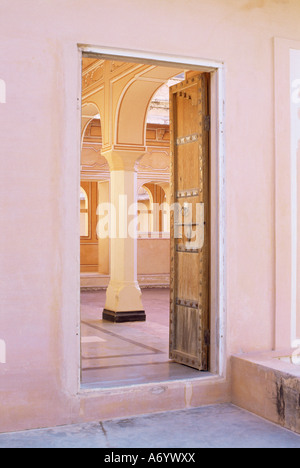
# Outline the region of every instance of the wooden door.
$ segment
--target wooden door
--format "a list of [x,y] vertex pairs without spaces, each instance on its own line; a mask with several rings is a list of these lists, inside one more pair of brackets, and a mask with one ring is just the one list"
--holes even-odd
[[209,139],[210,123],[208,98],[209,92],[209,74],[203,73],[191,78],[170,88],[171,152],[171,185],[172,203],[174,208],[171,212],[171,300],[170,323],[170,358],[176,362],[201,370],[208,370],[209,338],[209,261],[210,253],[209,190]]

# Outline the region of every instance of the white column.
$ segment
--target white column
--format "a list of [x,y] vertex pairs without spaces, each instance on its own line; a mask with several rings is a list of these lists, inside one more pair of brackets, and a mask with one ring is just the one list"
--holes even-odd
[[105,309],[103,313],[103,319],[116,322],[135,321],[145,321],[146,318],[141,298],[142,294],[137,279],[137,174],[135,170],[135,162],[139,154],[128,152],[112,151],[108,154],[104,154],[109,162],[111,171],[110,194],[111,209],[110,226],[110,267],[111,277],[107,292]]

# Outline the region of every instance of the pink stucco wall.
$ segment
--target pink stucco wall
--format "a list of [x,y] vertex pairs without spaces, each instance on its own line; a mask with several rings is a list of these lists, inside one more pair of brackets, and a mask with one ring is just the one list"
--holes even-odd
[[77,421],[94,415],[96,402],[77,394],[79,357],[78,317],[79,301],[79,211],[77,201],[79,182],[78,136],[80,131],[77,108],[79,88],[79,64],[78,43],[224,61],[226,76],[226,296],[227,321],[226,330],[227,354],[271,349],[274,343],[275,301],[275,204],[274,119],[274,72],[273,37],[283,37],[300,41],[300,0],[87,0],[86,0],[0,0],[0,79],[5,80],[7,87],[6,104],[0,104],[0,212],[1,226],[0,249],[0,339],[6,340],[7,364],[0,364],[0,431]]

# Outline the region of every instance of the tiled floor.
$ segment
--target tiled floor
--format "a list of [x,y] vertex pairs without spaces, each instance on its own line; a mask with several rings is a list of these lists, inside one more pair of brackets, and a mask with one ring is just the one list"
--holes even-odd
[[[112,454],[112,448],[155,448],[167,448],[184,449],[193,448],[192,453],[198,448],[300,448],[300,436],[259,418],[254,415],[229,404],[220,405],[149,415],[117,420],[95,422],[68,426],[0,435],[0,448],[105,448],[104,454]],[[104,461],[101,451],[99,460]],[[126,454],[132,453],[127,449]],[[140,459],[138,464],[144,462]]]
[[93,291],[81,292],[82,346],[82,386],[85,388],[121,386],[142,383],[181,379],[206,377],[209,373],[203,373],[169,361],[169,289],[145,289],[143,293],[143,303],[146,311],[147,321],[121,324],[116,324],[102,320],[102,313],[105,303],[105,291]]

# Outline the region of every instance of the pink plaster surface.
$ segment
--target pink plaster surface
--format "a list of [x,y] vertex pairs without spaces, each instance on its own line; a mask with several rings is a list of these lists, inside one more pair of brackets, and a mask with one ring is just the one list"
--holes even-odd
[[[78,198],[79,176],[79,147],[80,117],[76,109],[80,83],[78,43],[217,60],[224,61],[226,80],[226,300],[227,317],[226,330],[227,354],[271,349],[274,341],[275,301],[274,110],[273,37],[288,37],[300,42],[300,4],[298,0],[189,0],[160,1],[132,0],[0,0],[0,79],[5,81],[7,88],[6,104],[0,104],[0,210],[1,228],[0,251],[0,339],[5,340],[7,349],[7,363],[0,365],[0,431],[75,422],[84,417],[93,417],[99,401],[78,394],[79,366],[79,208]],[[129,405],[133,412],[136,404],[132,399]],[[163,400],[159,408],[169,407]],[[146,401],[153,403],[153,396]]]

